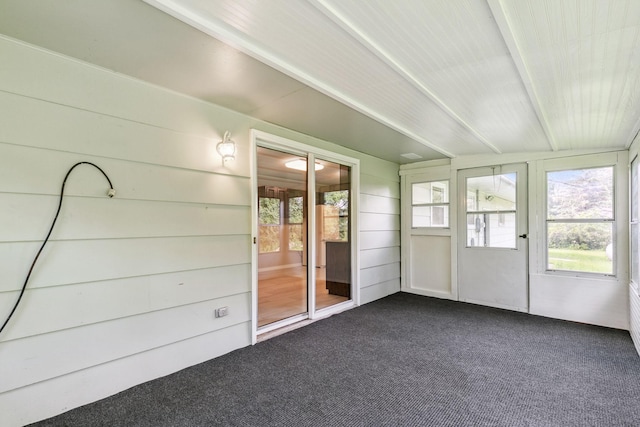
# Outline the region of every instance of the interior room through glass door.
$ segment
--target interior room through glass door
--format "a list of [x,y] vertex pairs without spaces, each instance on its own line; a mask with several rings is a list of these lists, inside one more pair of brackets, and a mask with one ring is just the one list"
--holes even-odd
[[[258,329],[267,330],[313,316],[315,312],[352,299],[351,232],[352,223],[351,208],[351,167],[324,159],[315,159],[313,170],[307,170],[307,164],[311,156],[289,153],[259,146],[257,150],[258,239],[257,322]],[[309,214],[311,209],[313,213],[313,223]]]
[[306,246],[307,236],[307,184],[306,157],[294,155],[262,147],[257,147],[258,197],[258,328],[263,327],[270,324],[297,316],[305,316],[308,312],[308,267]]
[[316,205],[316,245],[315,308],[319,310],[351,299],[351,251],[350,230],[351,226],[350,211],[351,186],[350,181],[351,167],[323,160],[317,160],[315,169]]

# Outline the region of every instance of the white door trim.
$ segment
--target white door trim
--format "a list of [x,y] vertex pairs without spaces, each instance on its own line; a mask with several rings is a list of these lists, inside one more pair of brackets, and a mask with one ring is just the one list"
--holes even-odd
[[[257,203],[258,198],[257,146],[283,151],[294,154],[307,155],[311,164],[317,158],[345,165],[351,168],[351,220],[350,240],[351,244],[351,300],[340,304],[319,310],[315,310],[315,290],[311,288],[315,285],[315,271],[312,270],[308,280],[310,303],[308,314],[301,317],[297,316],[277,322],[274,327],[268,326],[260,329],[260,334],[277,328],[281,328],[306,319],[316,320],[345,310],[360,305],[360,244],[359,231],[360,163],[359,159],[354,158],[254,129],[250,132],[251,148],[251,233],[252,251],[251,330],[252,344],[256,344],[258,340],[258,250],[256,242],[258,235],[258,226]],[[309,259],[315,264],[316,256],[315,233],[309,233],[308,242]],[[312,208],[315,201],[315,182],[309,178],[308,189],[308,202]],[[310,226],[315,227],[315,209],[308,209],[308,219]]]

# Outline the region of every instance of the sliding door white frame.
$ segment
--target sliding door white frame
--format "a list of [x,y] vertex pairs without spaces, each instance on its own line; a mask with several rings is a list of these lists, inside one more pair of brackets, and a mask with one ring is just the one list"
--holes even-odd
[[[252,310],[252,344],[257,342],[258,332],[262,333],[285,327],[297,322],[308,319],[313,320],[320,319],[356,306],[360,304],[359,279],[359,211],[358,202],[360,194],[359,185],[359,160],[354,158],[339,154],[275,135],[252,129],[251,134],[251,176],[252,200],[251,204],[252,214],[251,238],[252,244]],[[351,255],[351,300],[319,310],[315,310],[315,268],[309,268],[308,280],[309,310],[308,314],[300,315],[280,321],[258,330],[258,249],[257,245],[258,229],[257,202],[258,196],[257,146],[307,156],[308,164],[315,164],[316,159],[325,160],[351,167],[351,179],[350,215],[351,225],[350,229]],[[315,179],[314,174],[310,172],[308,182],[308,221],[310,230],[315,230],[316,224],[315,207]],[[309,267],[315,267],[316,253],[316,236],[313,232],[308,234],[307,246],[308,250]]]

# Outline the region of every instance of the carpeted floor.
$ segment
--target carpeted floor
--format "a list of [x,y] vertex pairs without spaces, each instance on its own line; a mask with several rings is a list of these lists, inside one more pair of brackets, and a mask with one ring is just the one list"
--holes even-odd
[[43,426],[435,426],[640,426],[640,359],[627,332],[567,322],[467,304],[399,293],[275,338],[128,390],[106,399],[34,425]]

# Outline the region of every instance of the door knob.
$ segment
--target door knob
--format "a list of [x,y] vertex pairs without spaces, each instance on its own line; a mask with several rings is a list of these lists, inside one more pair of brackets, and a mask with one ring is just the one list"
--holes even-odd
[[524,234],[519,235],[520,238],[527,238],[527,234],[526,233]]

